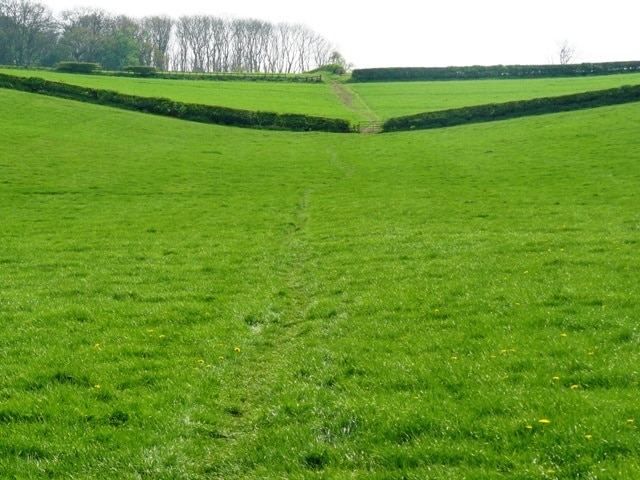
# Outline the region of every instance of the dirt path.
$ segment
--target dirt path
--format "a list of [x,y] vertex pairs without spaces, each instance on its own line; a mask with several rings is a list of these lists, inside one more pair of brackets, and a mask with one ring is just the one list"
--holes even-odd
[[[371,111],[363,100],[345,84],[339,83],[333,83],[332,87],[335,94],[346,107],[364,117],[369,125],[362,128],[361,133],[377,133],[379,130],[379,120],[375,114]],[[354,99],[359,101],[354,101]]]

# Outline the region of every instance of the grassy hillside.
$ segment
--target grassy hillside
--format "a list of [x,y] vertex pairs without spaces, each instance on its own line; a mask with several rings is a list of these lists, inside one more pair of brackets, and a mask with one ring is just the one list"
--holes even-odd
[[140,96],[169,98],[173,100],[252,110],[294,113],[347,119],[354,123],[374,119],[381,120],[423,112],[468,106],[554,96],[640,84],[640,74],[616,75],[591,77],[524,80],[498,80],[431,82],[406,82],[343,84],[339,85],[321,84],[229,81],[169,80],[67,74],[58,72],[9,69],[0,70],[11,75],[38,76],[49,80],[120,92]]
[[329,478],[634,478],[640,475],[637,299],[639,270],[640,110],[631,105],[444,130],[370,136],[265,132],[194,124],[4,90],[0,94],[0,219],[0,350],[2,357],[0,392],[0,476],[8,478]]
[[451,81],[437,82],[401,82],[349,84],[349,86],[381,119],[385,119],[425,112],[469,106],[563,95],[611,88],[627,85],[640,85],[640,74],[629,74],[593,77],[514,80]]
[[346,108],[328,84],[230,81],[182,80],[151,79],[68,74],[46,71],[37,71],[5,69],[0,72],[13,75],[36,76],[49,80],[94,88],[112,90],[129,94],[150,97],[163,97],[178,101],[228,107],[233,108],[284,113],[295,113],[345,119],[355,121],[361,120],[361,116]]

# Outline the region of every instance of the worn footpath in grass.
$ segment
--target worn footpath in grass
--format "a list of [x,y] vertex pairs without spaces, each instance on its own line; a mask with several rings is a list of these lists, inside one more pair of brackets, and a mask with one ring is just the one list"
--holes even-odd
[[0,477],[15,478],[427,478],[635,478],[640,472],[638,438],[638,288],[640,219],[638,211],[640,114],[634,105],[429,132],[369,136],[264,132],[193,124],[14,92],[1,92],[0,219],[0,352],[2,359],[0,390]]

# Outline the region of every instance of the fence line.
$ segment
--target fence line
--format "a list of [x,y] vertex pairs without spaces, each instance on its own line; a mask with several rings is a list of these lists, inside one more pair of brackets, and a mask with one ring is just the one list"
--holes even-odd
[[356,132],[365,134],[372,133],[374,134],[382,132],[383,126],[383,122],[377,121],[369,121],[367,122],[359,122],[355,128]]

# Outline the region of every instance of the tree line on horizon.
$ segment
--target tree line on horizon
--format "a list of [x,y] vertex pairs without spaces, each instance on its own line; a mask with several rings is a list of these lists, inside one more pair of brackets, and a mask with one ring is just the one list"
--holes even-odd
[[123,15],[115,15],[98,8],[78,8],[62,12],[58,18],[45,4],[32,0],[0,0],[0,65],[53,67],[61,62],[88,62],[100,64],[105,70],[121,70],[133,66],[153,67],[162,71],[221,73],[234,72],[257,73],[301,73],[324,65],[345,62],[332,43],[302,24],[274,23],[256,19],[223,18],[207,15],[182,16],[177,19],[166,16],[150,16],[138,19]]

